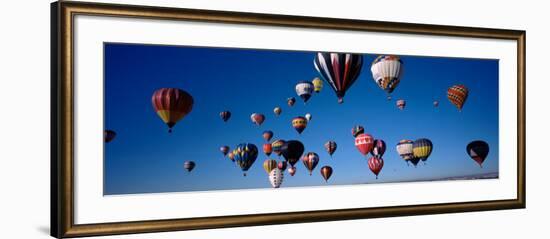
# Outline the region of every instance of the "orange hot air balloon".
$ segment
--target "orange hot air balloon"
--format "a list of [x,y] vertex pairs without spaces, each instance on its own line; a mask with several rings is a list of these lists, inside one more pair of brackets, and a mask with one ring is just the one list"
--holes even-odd
[[263,145],[263,149],[264,153],[268,156],[270,156],[272,152],[272,147],[271,143],[267,143]]
[[169,128],[169,132],[172,132],[172,129],[176,123],[187,115],[192,111],[194,101],[192,96],[188,93],[180,89],[174,88],[162,88],[156,91],[155,91],[152,97],[152,103],[155,110],[158,115],[162,120]]
[[469,92],[468,88],[466,86],[462,85],[455,85],[451,87],[450,87],[447,92],[447,96],[450,102],[457,107],[459,111],[461,111],[468,96]]
[[322,176],[325,180],[327,182],[329,181],[327,180],[331,177],[333,170],[330,166],[323,166],[320,170],[320,172]]

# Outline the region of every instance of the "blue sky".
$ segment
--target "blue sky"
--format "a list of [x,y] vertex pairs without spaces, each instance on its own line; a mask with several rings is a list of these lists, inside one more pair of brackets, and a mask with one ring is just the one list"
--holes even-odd
[[[347,92],[343,104],[338,104],[335,94],[326,82],[322,91],[312,96],[306,106],[296,94],[293,86],[298,82],[319,76],[313,65],[314,52],[306,52],[121,44],[105,43],[105,128],[117,131],[117,137],[105,146],[104,191],[106,195],[114,194],[193,191],[272,187],[262,166],[266,157],[261,150],[263,143],[262,132],[269,129],[274,132],[274,139],[299,140],[305,144],[306,152],[318,152],[321,161],[311,177],[301,162],[297,163],[297,174],[292,177],[286,173],[281,187],[326,185],[318,170],[328,164],[334,169],[329,185],[423,180],[486,173],[498,172],[498,60],[402,56],[405,70],[400,84],[392,94],[393,100],[387,101],[385,92],[379,88],[372,79],[370,64],[377,55],[365,53],[363,68],[359,78]],[[151,97],[156,88],[175,87],[189,92],[195,100],[193,111],[176,125],[171,135],[151,106]],[[377,181],[368,168],[367,161],[355,147],[350,131],[355,124],[363,125],[366,132],[386,142],[385,164]],[[430,138],[435,146],[426,165],[408,166],[397,154],[395,146],[400,139]],[[260,154],[245,178],[237,166],[221,154],[219,147],[225,144],[232,148],[244,141],[258,146]],[[466,153],[466,145],[477,138],[490,144],[490,152],[481,169]],[[461,113],[446,98],[446,89],[455,84],[464,84],[470,89],[470,95]],[[307,113],[312,114],[312,120],[300,136],[292,127],[290,119]],[[266,114],[266,121],[259,127],[254,125],[249,118],[253,112]],[[338,148],[331,159],[322,145],[329,140],[337,141]],[[219,111],[230,110],[233,116],[226,124],[219,118]],[[187,159],[196,162],[196,168],[189,174],[182,168]],[[396,99],[406,99],[406,109],[400,112],[395,105]],[[287,107],[286,99],[292,96],[298,99],[294,107]],[[279,117],[275,117],[273,110],[278,105],[284,110]],[[432,107],[435,99],[441,103],[438,108]],[[270,158],[279,159],[273,153]]]

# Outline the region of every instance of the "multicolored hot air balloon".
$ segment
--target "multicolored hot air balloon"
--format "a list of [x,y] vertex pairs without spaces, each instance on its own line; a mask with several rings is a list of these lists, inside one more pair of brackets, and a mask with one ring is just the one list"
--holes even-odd
[[440,106],[439,105],[439,100],[438,102],[437,100],[433,102],[433,106],[436,107]]
[[325,149],[329,154],[332,158],[333,153],[336,151],[337,147],[337,145],[335,141],[327,141],[324,145]]
[[228,153],[230,149],[228,146],[222,146],[221,145],[220,150],[225,157]]
[[280,156],[282,153],[282,148],[285,144],[285,141],[283,140],[276,140],[272,142],[271,147],[272,145],[272,150],[276,155]]
[[259,126],[264,122],[265,118],[266,117],[262,114],[258,113],[252,113],[250,117],[252,122],[257,125]]
[[386,150],[386,144],[383,140],[379,139],[375,139],[373,144],[373,148],[371,152],[371,153],[374,157],[381,158],[383,158],[382,157]]
[[314,85],[311,82],[307,81],[300,81],[295,87],[296,94],[301,97],[305,104],[308,100],[309,100],[312,94],[314,89]]
[[376,175],[376,179],[378,179],[378,175],[379,173],[382,169],[384,165],[384,162],[382,158],[378,158],[373,156],[368,161],[368,165],[370,170]]
[[233,152],[229,152],[228,154],[228,158],[233,162],[236,160],[234,160],[234,156]]
[[272,152],[272,144],[268,143],[267,143],[263,145],[263,149],[264,153],[268,156],[270,156]]
[[279,116],[282,112],[282,111],[281,107],[275,107],[273,111],[276,116]]
[[220,111],[220,116],[223,121],[226,122],[228,121],[231,116],[231,112],[229,111],[222,111],[221,113]]
[[266,159],[263,164],[263,167],[267,174],[269,174],[273,169],[277,168],[277,161],[272,159]]
[[296,167],[290,166],[292,167],[288,168],[288,170],[287,170],[290,175],[293,176],[295,175],[296,171]]
[[433,146],[432,142],[429,139],[423,138],[419,139],[417,139],[413,144],[413,151],[414,157],[419,159],[425,162],[432,152]]
[[408,165],[408,161],[414,158],[413,149],[413,142],[414,141],[405,139],[400,141],[399,142],[396,147],[396,149],[400,157],[407,162],[407,166]]
[[325,180],[327,182],[329,181],[327,180],[331,177],[333,170],[330,166],[323,166],[320,170],[320,172],[322,176]]
[[192,111],[194,101],[192,96],[188,93],[180,89],[174,88],[162,88],[157,90],[153,93],[152,100],[152,104],[154,109],[158,115],[162,120],[169,128],[169,132],[171,132],[176,123],[183,118]]
[[402,99],[400,99],[396,101],[396,105],[398,108],[398,109],[402,110],[404,109],[406,105],[406,101]]
[[291,97],[287,99],[287,102],[288,106],[292,107],[295,103],[295,101],[296,101],[294,97]]
[[284,176],[282,170],[275,168],[268,173],[270,182],[273,188],[279,188],[282,183]]
[[287,168],[287,162],[285,161],[280,161],[279,163],[278,161],[277,168],[280,169],[282,171],[286,170]]
[[322,81],[319,77],[315,77],[312,81],[312,83],[314,87],[314,92],[318,93],[322,90],[323,86],[323,82]]
[[351,130],[351,132],[353,136],[353,137],[357,137],[359,135],[364,133],[364,127],[360,125],[355,125]]
[[313,116],[309,113],[307,113],[306,112],[305,117],[308,122],[311,121],[312,117]]
[[312,175],[312,172],[317,165],[319,161],[319,157],[316,153],[312,152],[309,152],[302,157],[302,161],[305,167],[308,169],[310,176]]
[[282,150],[282,154],[285,159],[290,165],[294,167],[294,166],[300,159],[304,151],[304,146],[300,141],[296,140],[289,140],[284,144],[281,150]]
[[360,152],[362,154],[365,156],[372,151],[372,150],[374,146],[374,138],[369,134],[364,133],[359,135],[355,138],[355,145]]
[[266,142],[269,142],[273,136],[273,132],[271,130],[267,130],[263,132],[262,135],[262,136]]
[[324,53],[318,52],[314,61],[314,65],[317,70],[325,81],[330,85],[336,94],[339,103],[343,103],[343,98],[346,92],[353,84],[357,79],[361,71],[363,63],[363,56],[360,54],[332,53]]
[[474,161],[478,163],[481,168],[482,164],[487,156],[489,152],[489,144],[484,141],[478,140],[470,142],[467,146],[466,150],[468,154]]
[[249,143],[240,143],[233,151],[234,159],[236,163],[241,169],[243,171],[243,175],[246,176],[246,173],[255,161],[258,155],[258,151],[257,147],[253,144]]
[[293,117],[292,124],[293,128],[300,134],[302,133],[307,126],[308,121],[307,120],[305,117],[299,116],[294,118]]
[[[393,55],[380,55],[373,61],[371,65],[371,69],[372,75],[374,80],[381,89],[385,91],[390,97],[390,95],[398,85],[401,79],[403,71],[403,63],[401,59],[397,56]],[[391,98],[387,99],[390,100]]]
[[190,161],[185,161],[184,164],[184,169],[185,169],[189,172],[190,172],[194,169],[196,164],[194,163],[196,162]]
[[460,111],[462,110],[463,106],[467,99],[469,92],[468,88],[466,86],[462,85],[455,85],[450,87],[447,91],[447,96],[450,102],[455,105],[458,109]]
[[116,132],[112,130],[104,130],[104,142],[107,143],[111,142],[116,136]]

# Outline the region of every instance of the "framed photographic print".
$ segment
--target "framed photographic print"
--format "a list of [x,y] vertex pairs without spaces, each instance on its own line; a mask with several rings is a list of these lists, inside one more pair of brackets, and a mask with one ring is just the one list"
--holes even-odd
[[521,208],[525,208],[525,31],[294,16],[75,2],[52,3],[52,179],[51,232],[55,238],[229,227]]

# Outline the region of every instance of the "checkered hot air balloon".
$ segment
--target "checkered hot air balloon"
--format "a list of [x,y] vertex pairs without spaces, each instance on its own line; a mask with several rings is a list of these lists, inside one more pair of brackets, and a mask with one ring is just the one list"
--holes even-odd
[[467,99],[469,92],[468,88],[466,86],[462,85],[455,85],[450,87],[447,91],[447,96],[450,102],[457,107],[459,111],[461,111]]
[[346,92],[353,84],[357,79],[361,71],[363,63],[363,56],[360,54],[336,53],[324,53],[318,52],[314,61],[314,65],[317,70],[325,81],[329,84],[336,94],[339,103],[343,103],[343,97],[345,96]]

